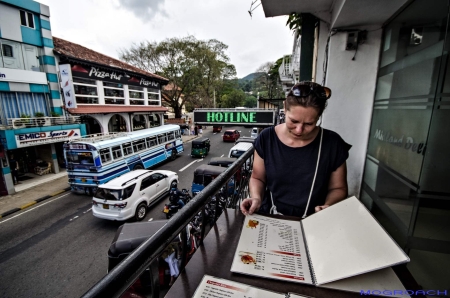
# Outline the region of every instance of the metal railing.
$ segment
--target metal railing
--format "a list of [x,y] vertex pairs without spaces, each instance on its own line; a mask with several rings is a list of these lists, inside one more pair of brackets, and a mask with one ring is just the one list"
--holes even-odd
[[64,125],[73,124],[77,124],[81,123],[80,116],[71,116],[67,117],[46,117],[24,118],[7,118],[7,125],[15,129],[34,127],[51,126]]
[[[120,297],[135,281],[145,271],[153,266],[154,262],[171,242],[175,238],[181,235],[182,253],[183,259],[186,255],[186,244],[187,240],[186,231],[186,227],[194,217],[201,212],[203,221],[201,227],[201,232],[200,243],[204,239],[206,228],[210,219],[205,215],[206,206],[217,196],[224,193],[227,194],[226,202],[225,206],[220,206],[220,200],[215,199],[215,208],[214,217],[211,221],[212,223],[217,220],[218,210],[223,207],[230,208],[234,208],[238,207],[240,202],[243,198],[248,197],[248,183],[251,174],[254,148],[253,147],[242,155],[228,168],[199,193],[184,207],[178,212],[159,230],[155,234],[145,241],[89,290],[82,297]],[[239,181],[239,186],[235,183],[234,190],[230,196],[227,191],[223,192],[223,189],[228,187],[229,180],[233,178],[240,169],[242,177]],[[159,297],[158,274],[153,277],[152,297]],[[181,272],[186,264],[186,260],[182,259]],[[251,162],[246,162],[249,158]]]

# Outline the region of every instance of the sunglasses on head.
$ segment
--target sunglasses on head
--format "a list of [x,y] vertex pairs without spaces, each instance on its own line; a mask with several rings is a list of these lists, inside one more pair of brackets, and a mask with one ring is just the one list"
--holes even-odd
[[313,84],[309,85],[295,85],[291,90],[292,95],[293,95],[297,97],[306,97],[313,93],[320,99],[324,99],[327,100],[331,95],[331,89],[317,84]]

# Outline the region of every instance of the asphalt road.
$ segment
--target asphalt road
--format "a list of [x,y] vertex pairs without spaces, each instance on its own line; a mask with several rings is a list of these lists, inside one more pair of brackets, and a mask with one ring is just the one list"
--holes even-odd
[[[108,261],[107,252],[118,227],[124,223],[104,220],[96,218],[91,213],[91,198],[67,192],[19,213],[15,218],[0,220],[0,297],[79,297],[83,294],[106,274]],[[167,162],[154,168],[175,171],[179,174],[179,188],[186,188],[190,190],[195,168],[202,164],[206,164],[211,157],[226,156],[233,143],[223,143],[221,134],[213,134],[210,126],[202,135],[211,138],[211,150],[209,155],[204,159],[190,157],[191,143],[185,143],[185,151],[175,161]],[[164,219],[163,206],[169,200],[165,197],[151,208],[146,216],[145,221]],[[241,136],[250,136],[250,128],[238,127],[224,127],[224,129],[236,129],[241,131]]]

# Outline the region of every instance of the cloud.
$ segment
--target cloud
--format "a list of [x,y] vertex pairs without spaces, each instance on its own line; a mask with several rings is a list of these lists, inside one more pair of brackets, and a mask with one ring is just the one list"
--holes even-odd
[[118,0],[119,4],[126,9],[130,11],[137,17],[145,23],[151,21],[158,13],[162,16],[168,17],[168,15],[164,8],[165,0],[152,0],[148,1],[136,0]]

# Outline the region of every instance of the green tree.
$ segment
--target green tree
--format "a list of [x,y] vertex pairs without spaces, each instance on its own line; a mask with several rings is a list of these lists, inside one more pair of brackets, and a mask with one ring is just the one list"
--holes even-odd
[[191,109],[197,107],[212,107],[214,94],[224,88],[226,81],[236,76],[235,66],[229,63],[229,58],[225,52],[228,46],[217,40],[213,39],[204,41],[198,40],[193,36],[188,36],[183,38],[169,38],[159,43],[155,42],[142,42],[138,44],[133,44],[130,49],[121,50],[119,57],[123,60],[132,65],[152,73],[163,76],[169,80],[169,84],[163,91],[164,95],[163,99],[172,107],[175,113],[175,117],[181,117],[181,110],[184,105]]
[[267,62],[261,65],[256,71],[260,74],[254,78],[254,90],[259,93],[260,97],[267,99],[272,99],[276,98],[285,97],[279,80],[279,74],[278,70],[282,62],[282,57],[275,62]]
[[244,107],[252,108],[256,108],[257,106],[257,98],[255,96],[251,95],[246,97],[244,103]]
[[224,108],[232,108],[239,107],[243,106],[246,98],[246,94],[241,90],[235,89],[228,94],[222,96],[221,101],[221,107]]

